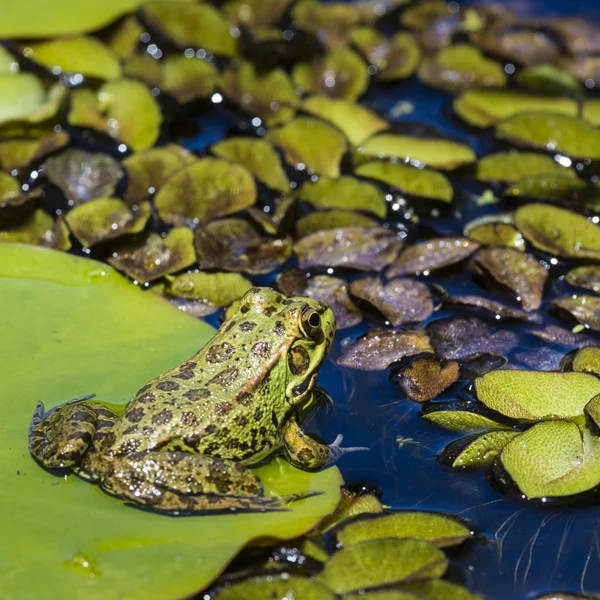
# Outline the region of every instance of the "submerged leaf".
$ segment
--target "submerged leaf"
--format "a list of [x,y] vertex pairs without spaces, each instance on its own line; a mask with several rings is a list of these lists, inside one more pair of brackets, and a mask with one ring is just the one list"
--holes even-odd
[[41,209],[37,209],[29,215],[25,221],[11,227],[0,229],[0,243],[21,244],[26,244],[46,247],[58,250],[68,250],[71,246],[68,229],[64,222],[60,217],[55,221],[45,212]]
[[477,163],[475,176],[479,181],[502,182],[515,182],[524,178],[537,175],[558,175],[577,180],[576,172],[562,166],[550,156],[538,153],[510,151],[491,154],[480,159]]
[[566,274],[565,279],[571,286],[579,287],[593,291],[597,293],[600,292],[600,265],[587,265],[573,268]]
[[394,382],[399,386],[409,399],[415,402],[425,402],[434,399],[459,379],[460,373],[460,366],[456,361],[441,362],[436,356],[426,356],[415,360],[407,367],[399,371],[394,377]]
[[573,295],[557,299],[552,301],[552,306],[566,312],[573,318],[584,326],[593,330],[600,331],[600,298],[595,296],[585,295]]
[[562,345],[567,347],[576,348],[591,346],[595,345],[596,341],[593,337],[580,332],[576,332],[553,325],[547,325],[543,330],[530,332],[535,336],[549,343]]
[[297,237],[302,238],[317,232],[325,230],[337,229],[341,229],[349,227],[359,227],[367,229],[378,227],[379,223],[375,220],[362,214],[343,210],[328,210],[326,211],[317,211],[300,218],[296,223],[295,228]]
[[454,468],[471,469],[475,469],[491,465],[502,450],[520,432],[512,431],[491,431],[458,440],[446,446],[439,457],[443,463],[447,463]]

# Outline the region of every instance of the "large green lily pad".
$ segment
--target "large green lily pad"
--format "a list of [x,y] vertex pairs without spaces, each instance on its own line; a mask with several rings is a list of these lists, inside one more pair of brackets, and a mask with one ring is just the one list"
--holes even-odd
[[211,582],[244,544],[256,537],[294,537],[306,531],[334,509],[339,498],[340,475],[334,468],[316,474],[298,471],[279,459],[257,471],[269,489],[279,494],[312,490],[326,493],[294,504],[292,511],[281,512],[173,518],[129,507],[74,476],[60,477],[43,470],[30,457],[27,450],[27,427],[36,402],[42,398],[48,408],[82,394],[96,393],[101,400],[123,404],[144,382],[192,355],[214,332],[209,326],[174,309],[156,295],[142,292],[105,264],[52,251],[22,245],[0,244],[0,364],[0,405],[3,415],[0,454],[0,511],[4,516],[1,535],[12,543],[0,545],[0,591],[14,600],[43,597],[48,600],[63,598],[66,589],[71,599],[141,598],[187,598]]

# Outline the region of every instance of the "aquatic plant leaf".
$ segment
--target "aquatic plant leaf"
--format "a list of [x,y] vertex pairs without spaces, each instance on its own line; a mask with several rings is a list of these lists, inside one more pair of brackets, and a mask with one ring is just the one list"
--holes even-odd
[[338,543],[345,547],[367,540],[372,540],[386,538],[410,538],[428,541],[439,548],[453,546],[461,543],[470,538],[472,533],[463,523],[456,519],[439,513],[422,511],[407,511],[402,510],[389,513],[382,513],[346,523],[335,530],[335,536]]
[[[1,403],[4,411],[3,438],[6,445],[0,459],[1,476],[12,493],[0,495],[0,510],[11,518],[3,524],[3,533],[19,540],[19,553],[3,544],[0,553],[3,566],[0,587],[5,594],[60,599],[68,589],[71,598],[126,597],[133,591],[147,598],[188,597],[210,584],[233,558],[253,537],[294,538],[311,529],[339,503],[341,479],[337,468],[314,473],[297,470],[281,459],[256,470],[268,489],[278,494],[314,491],[325,492],[289,507],[290,511],[254,514],[216,515],[177,519],[130,507],[74,476],[60,477],[39,467],[27,453],[27,425],[37,401],[43,397],[47,409],[93,390],[102,401],[124,404],[143,384],[192,355],[213,336],[214,330],[204,323],[179,313],[154,294],[143,292],[105,264],[58,252],[20,245],[0,244],[0,293],[3,308],[13,316],[0,324],[0,360],[3,366]],[[43,537],[44,552],[39,549]]]
[[275,190],[285,193],[290,191],[290,182],[283,168],[280,157],[269,142],[263,139],[247,137],[232,137],[214,144],[211,148],[212,153],[229,161],[243,165],[259,180]]
[[308,202],[316,208],[330,208],[348,210],[356,210],[374,214],[381,218],[385,216],[387,211],[387,205],[384,195],[376,186],[349,176],[343,176],[337,179],[329,179],[321,176],[316,182],[308,181],[303,184],[298,193],[300,199]]
[[7,228],[0,229],[0,243],[28,244],[29,245],[41,246],[58,250],[67,250],[72,246],[69,237],[69,232],[62,218],[58,218],[55,222],[43,209],[35,209],[24,221]]
[[15,207],[20,206],[41,195],[41,188],[36,188],[28,192],[24,192],[18,179],[7,173],[0,172],[0,209],[8,207]]
[[38,138],[22,139],[10,139],[0,141],[0,169],[10,172],[14,169],[21,169],[39,161],[47,155],[52,153],[64,147],[69,141],[69,136],[65,131],[49,133]]
[[421,52],[415,38],[411,33],[404,31],[397,32],[390,39],[375,29],[368,27],[357,27],[350,32],[350,39],[368,61],[377,68],[376,78],[381,81],[393,81],[410,77],[416,70],[421,58]]
[[201,269],[215,269],[231,271],[240,271],[252,274],[262,274],[271,272],[287,261],[291,254],[292,248],[291,242],[288,238],[278,237],[262,237],[249,222],[242,219],[231,218],[218,220],[197,228],[195,232],[195,245],[198,263]]
[[595,345],[596,341],[593,337],[581,332],[574,332],[568,329],[553,325],[547,325],[544,329],[530,332],[535,336],[549,343],[562,345],[567,347],[576,348],[591,346]]
[[501,318],[505,319],[520,320],[538,323],[542,323],[542,318],[538,314],[525,311],[518,308],[505,305],[491,298],[474,295],[467,295],[463,296],[450,296],[444,297],[444,302],[456,305],[474,308],[494,315],[497,320]]
[[292,77],[294,82],[303,92],[317,94],[335,99],[356,100],[365,93],[369,84],[369,76],[367,65],[357,53],[347,48],[332,51],[310,63],[299,63],[293,68]]
[[515,332],[504,329],[499,330],[481,319],[474,317],[452,317],[434,321],[428,326],[428,330],[432,345],[437,355],[445,360],[460,359],[483,353],[495,353],[504,354],[509,352],[518,345],[519,338]]
[[292,0],[230,0],[222,6],[223,12],[230,22],[251,27],[275,25],[284,14]]
[[252,176],[245,167],[220,159],[202,158],[185,166],[165,181],[155,197],[155,205],[161,218],[166,222],[176,225],[183,225],[193,223],[202,223],[240,211],[253,205],[256,200],[256,185]]
[[490,154],[482,158],[477,162],[475,176],[479,181],[500,182],[515,182],[527,177],[538,175],[558,175],[577,180],[576,172],[562,166],[550,156],[538,153],[509,151]]
[[271,574],[247,579],[222,588],[212,597],[216,600],[262,600],[266,598],[301,598],[305,600],[335,600],[337,596],[326,587],[309,578],[285,573],[281,575]]
[[496,136],[513,144],[520,146],[539,148],[567,155],[575,158],[596,160],[600,159],[600,132],[589,123],[566,112],[562,113],[538,112],[523,112],[509,117],[496,125]]
[[[578,105],[575,100],[563,97],[555,97],[536,95],[510,90],[477,89],[464,91],[453,100],[453,107],[458,116],[474,127],[488,127],[505,120],[511,124],[512,119],[516,119],[514,131],[519,132],[516,122],[527,124],[532,122],[530,112],[541,119],[548,119],[548,127],[551,127],[550,122],[553,117],[569,116],[574,119],[578,113]],[[500,133],[497,128],[497,134],[504,138]],[[559,125],[557,120],[554,126]],[[546,115],[551,112],[551,116]]]
[[255,207],[250,207],[247,212],[254,221],[262,227],[265,232],[271,235],[275,235],[283,231],[287,232],[291,228],[292,222],[296,216],[297,200],[296,196],[292,195],[288,196],[283,195],[275,200],[272,206],[265,206],[262,208]]
[[0,73],[15,73],[20,71],[20,67],[14,55],[9,52],[6,48],[2,47],[0,50]]
[[503,368],[508,363],[508,359],[503,355],[492,353],[485,353],[468,358],[467,360],[461,361],[461,373],[462,377],[470,380],[487,372]]
[[268,131],[266,135],[266,139],[282,149],[286,161],[291,165],[297,168],[307,168],[317,174],[336,179],[340,174],[340,161],[347,148],[347,143],[343,135],[335,128],[317,119],[309,117],[299,117],[282,126]]
[[436,138],[421,138],[413,136],[390,133],[380,133],[368,139],[357,151],[356,158],[387,158],[408,159],[422,163],[434,169],[449,170],[472,163],[476,160],[476,155],[468,145],[446,139]]
[[576,424],[568,421],[550,421],[536,424],[507,444],[500,455],[500,463],[528,499],[569,496],[586,491],[600,484],[600,439],[585,428],[582,433]]
[[294,252],[297,256],[300,268],[307,268],[312,266],[341,267],[365,271],[379,271],[390,264],[396,257],[402,246],[403,242],[392,230],[381,227],[366,228],[360,227],[346,227],[342,228],[322,230],[304,237],[294,244]]
[[385,275],[389,278],[410,274],[420,274],[447,267],[463,261],[476,251],[480,247],[477,242],[464,238],[436,238],[415,244],[406,248],[388,269]]
[[325,564],[324,569],[316,576],[316,580],[339,594],[361,589],[389,584],[441,576],[446,570],[448,562],[443,552],[432,544],[423,540],[386,538],[367,540],[344,547],[333,554]]
[[409,165],[386,162],[372,161],[358,166],[355,170],[356,175],[377,180],[394,187],[405,193],[446,203],[451,203],[453,198],[453,189],[451,183],[443,174],[427,169],[420,169]]
[[120,237],[126,234],[140,233],[145,227],[151,215],[151,205],[147,202],[141,203],[137,210],[133,210],[118,198],[99,198],[77,206],[67,213],[65,220],[72,233],[81,243],[85,247],[90,247],[98,243]]
[[460,366],[456,361],[441,362],[436,356],[426,356],[415,360],[408,366],[399,371],[394,377],[394,381],[411,401],[418,402],[424,402],[434,399],[459,379],[460,373]]
[[267,125],[271,126],[286,122],[292,119],[295,113],[295,107],[299,104],[300,100],[290,79],[283,69],[275,69],[262,73],[258,72],[252,63],[245,61],[241,61],[234,67],[230,66],[223,71],[218,85],[226,97],[237,105],[243,110],[264,120]]
[[302,238],[317,232],[325,230],[337,229],[341,229],[349,227],[374,228],[380,224],[377,221],[364,215],[350,211],[338,210],[329,210],[325,211],[316,211],[302,217],[296,222],[295,229],[297,238]]
[[195,57],[188,58],[184,56],[167,56],[161,63],[160,87],[162,91],[171,94],[180,103],[186,103],[211,96],[216,86],[217,76],[217,70],[213,64]]
[[581,114],[582,118],[589,122],[597,127],[600,125],[600,99],[591,99],[586,101],[582,105]]
[[402,278],[393,279],[384,285],[378,277],[365,277],[351,281],[349,288],[350,294],[362,304],[372,307],[394,326],[404,324],[425,321],[433,312],[433,302],[428,286],[414,279]]
[[600,292],[600,265],[586,265],[584,266],[576,267],[572,269],[566,274],[565,279],[570,285],[587,289],[597,293]]
[[468,410],[463,410],[441,407],[435,404],[432,409],[422,413],[421,417],[427,421],[451,431],[461,433],[469,433],[487,431],[499,431],[508,430],[511,428],[495,421],[479,413]]
[[589,347],[578,350],[573,358],[571,366],[574,371],[589,373],[594,373],[600,376],[600,347],[596,346]]
[[599,204],[600,191],[583,181],[562,175],[552,175],[544,174],[525,177],[504,190],[504,196],[508,198],[531,199],[542,199],[584,205],[595,202]]
[[401,330],[380,329],[370,331],[345,347],[336,362],[341,366],[368,371],[384,370],[391,364],[405,357],[433,351],[428,334],[425,330]]
[[345,594],[341,597],[345,600],[419,600],[419,596],[408,591],[400,591],[397,589],[381,589],[379,590],[369,591],[365,592],[361,589],[358,593]]
[[114,54],[120,59],[126,59],[134,54],[138,46],[140,40],[140,36],[144,33],[144,29],[135,15],[129,15],[122,20],[116,27],[113,33],[107,38],[107,44]]
[[600,53],[600,28],[592,21],[579,17],[566,15],[559,18],[553,18],[546,20],[545,25],[557,34],[563,46],[569,54],[596,54]]
[[600,259],[600,227],[579,214],[551,205],[539,203],[531,203],[517,209],[515,213],[515,223],[526,239],[537,248],[553,255],[571,259]]
[[541,371],[550,371],[559,370],[565,353],[551,348],[544,347],[524,352],[517,353],[514,357],[516,361],[532,370]]
[[140,12],[141,18],[154,29],[158,31],[176,46],[185,49],[189,47],[200,49],[225,57],[235,57],[237,53],[237,45],[236,40],[230,33],[228,24],[217,9],[205,3],[198,4],[190,2],[166,2],[162,0],[156,0],[144,4]]
[[548,277],[548,273],[544,266],[530,255],[510,248],[482,248],[474,255],[472,262],[475,269],[485,273],[490,276],[501,285],[513,292],[526,310],[531,311],[538,309],[542,301],[544,286]]
[[520,251],[525,251],[525,241],[522,235],[512,224],[500,221],[480,222],[478,223],[476,219],[465,227],[465,235],[483,245],[491,247],[508,247]]
[[168,274],[176,272],[197,262],[193,242],[193,233],[190,229],[183,227],[175,227],[164,238],[158,234],[152,233],[145,240],[123,244],[113,249],[112,253],[108,258],[108,262],[117,269],[142,284],[156,279]]
[[301,106],[303,110],[334,125],[342,131],[350,143],[354,146],[360,145],[366,139],[379,132],[389,128],[389,123],[381,118],[374,112],[364,106],[348,100],[330,98],[323,96],[310,96],[303,101]]
[[70,148],[46,160],[43,165],[44,173],[53,184],[59,187],[71,206],[99,198],[109,197],[114,194],[117,184],[123,176],[123,172],[118,162],[108,154],[94,153],[74,148]]
[[87,36],[77,36],[56,39],[37,43],[29,43],[23,47],[22,52],[25,57],[45,67],[55,74],[62,72],[73,74],[78,74],[103,80],[113,79],[121,76],[121,68],[118,58],[107,45],[95,37]]
[[343,486],[341,490],[341,498],[339,503],[334,512],[326,518],[319,526],[318,531],[323,532],[329,531],[344,521],[360,515],[382,513],[384,509],[380,501],[374,494],[367,492],[363,489],[356,491],[351,491],[347,487]]
[[551,306],[567,313],[578,322],[586,327],[596,331],[600,331],[600,298],[589,295],[573,295],[557,299],[552,301]]
[[[572,75],[579,81],[583,83],[592,82],[596,87],[600,82],[600,74],[599,70],[600,64],[600,58],[597,56],[590,56],[580,55],[576,56],[564,55],[559,57],[558,64]],[[582,116],[587,119],[586,112],[587,114],[586,105],[590,102],[592,106],[598,103],[593,99],[584,102],[582,109]]]
[[580,96],[582,91],[580,82],[570,73],[565,69],[553,64],[539,64],[521,70],[516,73],[515,80],[519,87],[536,94],[563,95],[569,95],[575,97]]
[[505,446],[509,442],[520,433],[516,431],[491,431],[461,439],[451,443],[444,448],[439,458],[443,463],[447,463],[454,468],[469,469],[477,469],[491,465]]
[[428,598],[428,600],[482,600],[481,596],[477,595],[454,583],[445,580],[437,579],[431,579],[429,580],[412,582],[403,584],[401,588],[417,595],[418,598]]
[[425,84],[451,92],[457,92],[465,89],[476,88],[500,88],[506,86],[507,78],[503,66],[498,62],[484,56],[482,52],[477,48],[468,44],[457,44],[441,49],[436,55],[425,57],[418,71],[419,77]]
[[570,372],[548,372],[509,370],[502,370],[487,373],[474,381],[478,399],[489,408],[511,418],[527,421],[556,418],[572,418],[582,415],[584,407],[591,398],[600,393],[600,380],[589,374]]

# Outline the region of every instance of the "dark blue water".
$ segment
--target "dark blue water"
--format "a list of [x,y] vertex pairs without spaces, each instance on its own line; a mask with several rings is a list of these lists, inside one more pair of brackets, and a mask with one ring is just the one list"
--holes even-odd
[[[388,379],[389,371],[371,373],[344,369],[334,363],[343,339],[354,339],[369,329],[365,322],[354,328],[338,332],[335,346],[319,377],[319,382],[335,399],[335,411],[317,418],[319,427],[327,442],[342,432],[345,446],[368,446],[371,451],[348,455],[340,461],[339,466],[346,482],[371,484],[383,490],[383,502],[394,508],[414,508],[447,511],[467,519],[482,536],[482,541],[456,559],[468,587],[486,597],[498,600],[533,597],[542,591],[561,590],[600,594],[600,507],[554,509],[527,505],[505,498],[491,488],[483,472],[467,473],[449,470],[436,462],[435,455],[447,444],[457,437],[418,418],[420,407],[408,401]],[[479,155],[493,151],[495,142],[488,136],[461,126],[449,108],[450,95],[424,87],[415,77],[407,81],[383,88],[372,88],[364,102],[395,121],[433,125],[444,135],[469,143]],[[569,14],[589,17],[600,22],[600,0],[511,0],[503,3],[516,13],[533,16]],[[221,104],[198,121],[202,128],[199,135],[184,141],[192,150],[201,151],[239,125],[236,120]],[[465,221],[481,213],[483,209],[468,201],[469,184],[458,183],[457,190],[459,204],[455,213],[434,225],[439,233],[460,232]],[[539,347],[534,338],[523,334],[519,351]],[[441,399],[454,399],[464,386],[464,381],[447,390]],[[398,102],[410,102],[414,109],[408,114],[397,114]],[[553,297],[563,287],[559,281],[551,286],[546,299]],[[457,283],[451,278],[437,280],[449,288]],[[452,314],[445,309],[436,313],[436,318]],[[483,210],[499,210],[493,206]]]

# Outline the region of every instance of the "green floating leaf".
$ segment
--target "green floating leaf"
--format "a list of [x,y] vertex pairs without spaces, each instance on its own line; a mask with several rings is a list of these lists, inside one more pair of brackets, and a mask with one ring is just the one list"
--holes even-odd
[[107,43],[111,50],[121,59],[126,59],[135,53],[140,40],[140,36],[144,33],[144,29],[136,17],[130,14],[117,24],[112,34],[108,38]]
[[118,58],[111,49],[97,38],[86,36],[68,37],[43,42],[27,44],[23,49],[23,55],[29,59],[45,67],[54,74],[59,74],[63,72],[71,74],[80,74],[84,76],[105,80],[117,78],[121,76],[121,68]]
[[231,137],[214,144],[211,148],[212,153],[229,161],[243,165],[259,180],[275,190],[285,193],[290,191],[290,182],[284,170],[279,156],[270,143],[263,139],[247,137]]
[[379,117],[376,113],[362,105],[347,100],[330,98],[323,96],[312,96],[305,99],[302,104],[303,110],[334,125],[344,133],[350,143],[355,146],[359,145],[366,139],[379,132],[389,128],[389,123]]
[[453,107],[457,114],[470,125],[477,127],[488,127],[514,116],[520,121],[524,118],[526,123],[530,116],[525,114],[533,112],[541,118],[546,118],[546,113],[567,115],[575,118],[578,113],[578,103],[571,98],[539,96],[511,90],[483,90],[467,90],[455,98],[453,102]]
[[361,515],[382,513],[384,510],[382,504],[376,496],[363,490],[352,492],[343,486],[341,490],[341,498],[336,510],[323,521],[319,527],[319,531],[325,532],[331,530],[345,520]]
[[471,433],[491,430],[495,431],[510,430],[510,427],[506,426],[478,413],[467,410],[458,410],[435,407],[420,415],[426,420],[450,431],[462,433]]
[[600,484],[600,439],[586,428],[582,433],[576,424],[568,421],[550,421],[537,424],[514,439],[506,445],[500,456],[501,464],[525,496],[530,499],[551,497],[570,496],[590,490]]
[[195,57],[177,56],[168,56],[161,62],[160,85],[162,91],[169,93],[180,103],[186,103],[210,97],[214,91],[217,79],[217,69],[210,63]]
[[288,196],[284,195],[275,199],[273,207],[267,206],[260,208],[255,206],[248,209],[248,214],[256,223],[260,225],[267,234],[276,235],[283,231],[288,232],[296,215],[296,210],[297,206],[296,197],[292,195]]
[[363,592],[361,589],[359,592],[351,594],[345,594],[341,597],[345,600],[419,600],[420,597],[408,591],[400,591],[396,589],[383,589],[373,591]]
[[573,371],[588,373],[594,373],[600,376],[600,347],[595,346],[579,349],[573,358],[571,368],[572,366]]
[[579,81],[570,73],[566,70],[558,66],[550,64],[538,64],[516,72],[515,80],[519,86],[529,91],[537,94],[566,95],[577,97],[581,95],[582,87]]
[[408,194],[451,204],[453,196],[453,189],[451,183],[443,174],[427,169],[420,169],[409,165],[386,162],[372,161],[359,166],[355,170],[356,175],[377,180],[394,187]]
[[[147,598],[188,597],[207,586],[251,539],[258,537],[293,538],[312,528],[337,505],[341,481],[337,468],[315,473],[299,471],[280,459],[256,471],[270,491],[280,494],[311,491],[326,492],[292,506],[290,511],[259,514],[214,515],[176,519],[130,507],[74,476],[59,477],[40,468],[27,453],[27,425],[37,401],[42,397],[48,408],[80,395],[95,392],[103,401],[123,404],[143,383],[186,359],[213,336],[214,330],[203,323],[179,313],[158,297],[141,291],[105,264],[61,253],[23,246],[0,244],[0,294],[4,308],[13,316],[0,324],[0,357],[3,368],[3,438],[6,446],[0,459],[2,477],[11,494],[0,495],[0,510],[11,517],[3,526],[3,533],[19,541],[19,552],[3,544],[0,548],[0,590],[12,596],[62,598],[66,589],[72,598],[125,597],[133,591]],[[94,343],[81,344],[83,331]]]
[[596,127],[600,126],[600,99],[591,99],[586,101],[582,104],[581,115],[583,119],[584,119]]
[[230,0],[223,5],[222,10],[231,22],[251,27],[275,25],[282,17],[292,0]]
[[46,156],[64,147],[69,141],[69,136],[65,131],[49,133],[38,138],[22,139],[12,139],[0,141],[0,169],[10,172],[14,169],[20,169],[36,163]]
[[176,225],[199,223],[205,223],[213,219],[240,211],[253,205],[256,200],[256,185],[252,176],[244,167],[221,159],[203,158],[191,163],[178,171],[163,184],[155,198],[155,205],[161,218],[166,222]]
[[600,265],[588,265],[573,268],[566,274],[565,279],[570,285],[587,289],[596,292],[600,292]]
[[515,223],[525,238],[537,248],[553,255],[571,259],[600,259],[600,227],[580,215],[567,210],[546,204],[538,203],[532,203],[519,208],[515,213]]
[[482,597],[474,594],[459,585],[444,580],[436,579],[412,582],[403,585],[401,588],[415,594],[419,599],[426,598],[429,600],[482,600]]
[[504,196],[508,198],[531,199],[542,199],[582,205],[592,204],[600,199],[600,191],[596,188],[581,180],[562,175],[553,175],[544,174],[525,177],[504,190]]
[[512,248],[521,252],[525,250],[525,240],[519,231],[510,222],[496,221],[491,221],[485,222],[477,219],[465,225],[465,235],[483,245],[491,247],[507,247]]
[[213,598],[217,600],[263,600],[267,598],[296,598],[304,600],[336,600],[336,595],[324,586],[308,578],[295,575],[286,574],[279,575],[273,574],[250,578],[221,589]]
[[340,174],[340,161],[347,148],[347,143],[343,135],[335,128],[317,119],[306,117],[299,117],[278,128],[269,130],[265,138],[282,149],[286,160],[292,166],[302,169],[306,168],[317,174],[336,179]]
[[20,68],[18,63],[15,57],[8,50],[1,46],[0,51],[0,73],[3,74],[15,73],[19,72]]
[[390,133],[381,133],[370,138],[360,146],[354,158],[362,160],[377,158],[382,159],[387,158],[408,159],[422,163],[434,169],[449,170],[472,163],[476,160],[476,155],[469,146],[452,140],[432,138],[421,138],[413,136]]
[[445,447],[439,457],[442,462],[449,464],[452,468],[473,469],[477,469],[491,465],[507,443],[520,433],[513,431],[491,431],[461,439],[451,443]]
[[575,171],[562,166],[551,157],[541,153],[510,151],[487,155],[477,162],[475,176],[479,181],[500,182],[515,182],[529,176],[544,175],[554,175],[567,177],[576,181],[577,175]]
[[552,301],[552,306],[566,312],[573,318],[584,326],[593,330],[600,331],[600,298],[589,295],[574,295],[557,299]]
[[442,363],[436,356],[424,356],[413,361],[408,367],[404,368],[395,375],[394,380],[410,400],[421,403],[434,399],[459,379],[460,375],[460,365],[454,361],[449,361]]
[[295,225],[295,229],[297,238],[302,238],[317,232],[329,229],[338,229],[350,227],[373,228],[379,225],[377,221],[364,215],[350,211],[339,210],[316,211],[300,218]]
[[382,513],[346,523],[334,531],[337,542],[343,546],[348,546],[368,540],[375,540],[385,538],[410,538],[428,541],[439,548],[457,545],[470,538],[473,534],[463,523],[454,518],[439,513],[420,511],[395,511],[391,513]]
[[443,552],[431,543],[422,540],[389,538],[369,540],[353,544],[337,551],[325,564],[323,571],[316,576],[316,580],[339,594],[367,588],[408,581],[439,577],[445,572],[448,562]]
[[41,195],[41,190],[37,188],[29,192],[23,192],[21,185],[18,179],[7,173],[0,172],[0,209],[8,207],[13,207],[20,206]]
[[588,374],[572,372],[551,372],[508,370],[488,372],[475,380],[475,389],[479,400],[489,408],[509,417],[526,421],[557,418],[572,418],[583,415],[583,410],[588,401],[594,396],[600,393],[600,379]]
[[0,229],[0,243],[11,243],[24,244],[47,247],[58,250],[68,250],[71,246],[68,229],[61,217],[55,221],[45,212],[41,209],[37,209],[28,216],[26,220],[11,227]]
[[356,210],[374,214],[382,219],[387,213],[387,204],[383,193],[375,186],[348,176],[343,176],[337,179],[319,178],[316,182],[308,181],[303,184],[298,193],[300,199],[308,202],[317,208],[334,208],[352,211]]

